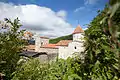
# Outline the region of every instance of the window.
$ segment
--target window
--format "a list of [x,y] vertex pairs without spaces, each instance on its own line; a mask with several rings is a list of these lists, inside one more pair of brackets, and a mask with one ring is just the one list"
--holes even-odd
[[41,42],[41,45],[43,45],[43,42]]
[[76,46],[73,48],[77,49]]

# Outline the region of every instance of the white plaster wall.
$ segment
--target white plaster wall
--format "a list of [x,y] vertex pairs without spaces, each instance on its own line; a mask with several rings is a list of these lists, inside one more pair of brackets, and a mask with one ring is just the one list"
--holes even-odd
[[73,34],[73,41],[85,41],[83,40],[84,36],[84,33],[79,33],[77,34]]
[[66,59],[67,59],[68,56],[69,58],[68,51],[68,47],[62,46],[60,47],[59,48],[59,58]]
[[49,44],[49,39],[40,38],[40,36],[38,35],[36,35],[35,40],[35,51],[38,52],[41,46],[47,44]]
[[[83,43],[84,44],[83,42],[74,42],[76,41],[69,43],[68,47],[70,52],[75,53],[76,52],[80,52],[84,51]],[[76,46],[76,50],[75,48]]]
[[[74,53],[80,53],[84,51],[83,43],[79,42],[71,42],[70,44],[69,42],[68,49],[68,54],[71,58],[72,57]],[[75,48],[76,46],[76,50]]]
[[36,36],[35,41],[35,51],[38,52],[40,47],[41,47],[41,40],[39,36]]
[[42,45],[49,44],[49,39],[47,39],[41,38]]
[[[73,53],[80,53],[84,51],[83,43],[77,42],[74,41],[74,42],[69,43],[68,47],[59,47],[59,58],[66,59],[69,57],[72,57],[73,55]],[[76,46],[76,50],[75,48]]]

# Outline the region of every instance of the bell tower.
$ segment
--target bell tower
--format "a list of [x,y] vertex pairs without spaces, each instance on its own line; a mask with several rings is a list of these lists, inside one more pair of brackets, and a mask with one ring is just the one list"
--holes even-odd
[[83,40],[84,36],[84,31],[79,24],[74,31],[73,34],[73,41],[80,41],[78,42],[83,41],[85,40]]

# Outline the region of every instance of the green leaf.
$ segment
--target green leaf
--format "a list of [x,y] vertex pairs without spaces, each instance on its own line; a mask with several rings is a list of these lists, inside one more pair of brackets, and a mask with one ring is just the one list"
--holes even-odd
[[110,8],[111,12],[110,18],[112,18],[120,6],[120,3],[115,3],[117,4],[113,5],[111,9]]
[[82,80],[82,78],[76,74],[72,74],[71,76],[70,74],[71,79],[74,80],[72,79],[77,79]]

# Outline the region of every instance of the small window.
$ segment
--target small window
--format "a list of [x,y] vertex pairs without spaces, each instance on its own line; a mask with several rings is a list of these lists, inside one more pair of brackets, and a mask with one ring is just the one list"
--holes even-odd
[[77,49],[76,46],[73,48]]
[[41,45],[43,45],[43,42],[41,42]]

